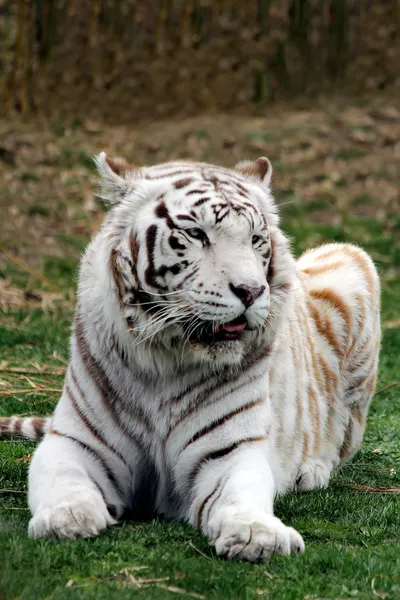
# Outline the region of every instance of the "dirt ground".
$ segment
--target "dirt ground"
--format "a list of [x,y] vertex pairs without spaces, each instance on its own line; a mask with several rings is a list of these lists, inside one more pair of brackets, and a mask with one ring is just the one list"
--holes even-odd
[[[309,223],[339,225],[346,215],[377,220],[382,224],[387,235],[400,238],[399,222],[400,196],[399,186],[400,164],[400,105],[378,98],[358,105],[345,102],[322,102],[308,110],[281,105],[267,110],[264,116],[248,118],[226,114],[114,127],[106,126],[90,120],[69,122],[60,119],[47,123],[0,120],[0,208],[2,216],[0,227],[0,273],[9,278],[15,272],[25,272],[24,288],[30,281],[32,289],[47,282],[49,291],[56,292],[56,286],[48,283],[54,261],[64,260],[66,278],[70,273],[69,260],[76,261],[88,240],[101,224],[104,208],[95,197],[96,177],[92,156],[104,149],[108,154],[122,156],[137,164],[151,164],[181,158],[206,161],[233,167],[236,161],[266,155],[271,159],[274,170],[273,187],[279,203],[306,206]],[[18,293],[3,282],[2,291],[3,305],[13,294],[15,302],[35,302],[34,291],[30,297],[15,298]]]

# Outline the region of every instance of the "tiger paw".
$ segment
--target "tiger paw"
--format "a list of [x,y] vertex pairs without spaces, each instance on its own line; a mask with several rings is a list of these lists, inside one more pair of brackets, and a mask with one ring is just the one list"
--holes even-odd
[[332,464],[324,462],[321,460],[316,460],[303,463],[300,468],[295,483],[295,491],[306,491],[314,489],[322,489],[328,486],[332,470]]
[[86,495],[78,500],[65,501],[52,508],[47,508],[40,511],[30,520],[28,531],[28,535],[33,538],[54,537],[60,539],[73,539],[81,537],[90,537],[95,536],[108,526],[116,523],[115,519],[110,516],[105,506],[101,507],[95,497],[90,494],[84,494]]
[[[286,526],[276,517],[269,515],[246,515],[242,513],[223,521],[218,528],[218,533],[212,540],[218,555],[227,559],[244,560],[252,562],[264,562],[268,560],[272,553],[287,554],[303,552],[305,547],[302,537],[295,529]],[[210,531],[213,531],[213,522],[210,522]]]

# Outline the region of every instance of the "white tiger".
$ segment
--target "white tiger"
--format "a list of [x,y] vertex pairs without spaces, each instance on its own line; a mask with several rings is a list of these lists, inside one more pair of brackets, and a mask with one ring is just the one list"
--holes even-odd
[[275,494],[326,486],[334,468],[354,454],[362,439],[368,406],[374,390],[380,345],[379,282],[373,263],[365,252],[352,245],[332,244],[308,251],[295,263],[287,240],[278,227],[278,214],[270,192],[271,166],[267,159],[241,163],[233,170],[202,163],[174,162],[151,167],[137,168],[102,154],[97,158],[105,198],[113,205],[104,224],[82,258],[76,313],[71,340],[71,358],[61,398],[51,419],[13,417],[0,420],[0,432],[34,438],[47,431],[33,457],[29,474],[30,536],[68,538],[92,536],[116,522],[126,510],[187,520],[209,537],[219,556],[264,562],[273,553],[303,552],[304,544],[300,534],[273,515],[273,503]]

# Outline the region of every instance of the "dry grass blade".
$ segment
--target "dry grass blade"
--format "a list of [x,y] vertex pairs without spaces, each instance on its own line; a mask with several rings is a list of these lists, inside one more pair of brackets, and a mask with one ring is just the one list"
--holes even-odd
[[169,586],[161,584],[158,584],[157,587],[173,593],[184,595],[191,597],[196,598],[200,600],[205,600],[206,596],[199,594],[191,592],[189,592],[183,588],[182,588],[175,586]]
[[16,458],[15,460],[17,463],[20,462],[25,463],[30,462],[31,458],[32,458],[31,454],[27,454],[20,458]]
[[211,560],[211,557],[207,556],[204,552],[199,549],[190,541],[188,541],[187,544],[188,546],[192,547],[195,551],[208,560]]
[[386,329],[396,329],[400,328],[400,319],[394,319],[396,320],[387,321],[383,323],[383,328]]
[[394,494],[400,494],[400,487],[374,487],[366,485],[346,483],[342,485],[364,493],[371,493]]
[[375,392],[374,396],[375,396],[388,389],[395,386],[400,385],[400,381],[394,381]]
[[140,588],[142,587],[141,583],[130,573],[126,573],[127,578],[129,585],[133,587]]
[[132,573],[132,571],[136,571],[149,568],[146,566],[133,566],[129,567],[126,567],[119,572],[119,574],[123,574],[126,578],[126,582],[125,580],[124,585],[126,587],[141,588],[142,586],[141,581],[135,577]]
[[29,389],[22,387],[7,388],[7,390],[1,392],[0,395],[3,396],[14,396],[20,394],[42,394],[50,392],[54,392],[61,393],[63,389],[57,388],[49,387],[48,388],[49,384],[53,384],[57,382],[47,380],[47,387],[37,382],[32,381],[32,379],[29,379],[26,375],[22,375],[19,379],[19,381],[23,380],[24,383],[26,380],[29,384]]
[[376,590],[375,586],[375,582],[376,578],[374,577],[371,582],[371,588],[374,595],[378,597],[383,599],[388,597],[389,595],[388,593],[381,591]]
[[133,575],[132,571],[136,572],[143,569],[147,569],[150,567],[144,566],[134,566],[130,567],[127,567],[121,570],[119,574],[125,575],[126,579],[124,583],[124,587],[135,588],[149,587],[152,585],[157,584],[160,582],[168,581],[171,577],[152,578],[154,577],[143,578],[137,577]]
[[27,492],[26,490],[8,489],[0,489],[0,494],[2,493],[6,493],[23,494],[27,494]]
[[14,389],[0,392],[0,397],[3,396],[12,396],[20,394],[41,394],[49,392],[59,393],[63,392],[61,388],[46,388],[38,387],[34,389],[30,388],[31,389]]
[[0,380],[0,386],[3,386],[8,388],[12,387],[12,384],[9,382],[4,380]]
[[39,384],[35,383],[29,379],[25,374],[24,376],[23,374],[22,379],[27,381],[31,387],[31,388],[36,389],[38,385]]
[[0,372],[7,373],[19,374],[44,375],[65,375],[66,369],[60,368],[48,369],[44,368],[40,370],[29,369],[21,367],[2,367],[0,364]]
[[25,271],[29,273],[32,277],[41,281],[50,289],[53,291],[60,291],[58,287],[51,283],[41,271],[30,266],[17,256],[4,247],[0,241],[0,251],[10,260],[15,264]]
[[84,584],[74,585],[74,580],[70,579],[67,583],[65,587],[67,588],[74,587],[74,589],[78,588],[82,588],[89,587],[93,584],[87,583],[89,584]]

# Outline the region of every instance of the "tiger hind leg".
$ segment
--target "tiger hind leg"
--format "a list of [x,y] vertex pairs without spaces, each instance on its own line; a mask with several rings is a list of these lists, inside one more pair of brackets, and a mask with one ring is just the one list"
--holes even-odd
[[367,413],[371,398],[371,394],[367,394],[360,403],[360,398],[357,398],[358,402],[349,406],[343,407],[342,418],[346,424],[337,424],[337,428],[341,430],[341,437],[336,446],[331,446],[329,452],[325,448],[325,453],[316,456],[310,457],[301,464],[297,475],[294,487],[294,491],[307,491],[315,489],[323,489],[328,487],[333,472],[351,459],[355,454],[359,448],[362,442],[365,430]]

